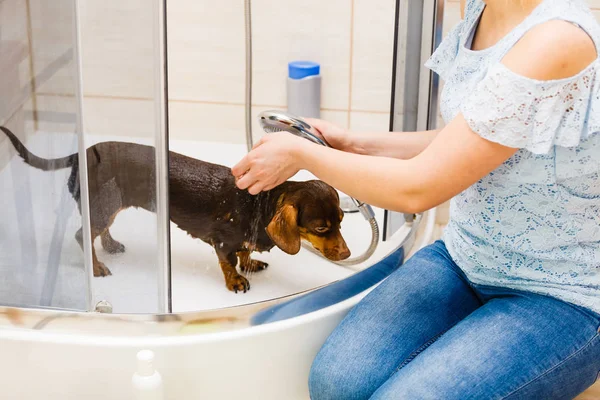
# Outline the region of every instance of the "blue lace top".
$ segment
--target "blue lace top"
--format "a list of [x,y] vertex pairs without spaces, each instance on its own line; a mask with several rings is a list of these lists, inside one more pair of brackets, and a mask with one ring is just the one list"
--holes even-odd
[[469,42],[485,5],[481,0],[467,0],[464,18],[448,35],[426,64],[445,80],[441,98],[441,113],[447,124],[461,111],[472,130],[484,138],[519,150],[512,157],[491,173],[451,200],[450,219],[443,237],[450,254],[472,282],[477,284],[508,287],[553,296],[600,313],[600,134],[600,63],[598,59],[577,75],[562,80],[538,81],[518,75],[501,64],[501,59],[527,31],[539,24],[552,20],[564,20],[575,24],[588,33],[598,48],[600,41],[600,28],[584,0],[545,0],[519,25],[492,47],[479,51],[471,51]]

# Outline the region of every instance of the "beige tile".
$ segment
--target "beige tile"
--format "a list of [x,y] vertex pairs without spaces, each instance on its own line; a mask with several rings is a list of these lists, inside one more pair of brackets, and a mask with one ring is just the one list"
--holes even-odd
[[[30,107],[30,102],[26,102],[24,106],[2,121],[2,125],[12,130],[21,140],[25,141],[29,135],[35,134],[34,133],[31,125],[27,123],[26,118],[27,111]],[[4,134],[0,138],[0,170],[1,172],[16,154],[12,145]]]
[[245,144],[245,132],[244,107],[239,105],[180,102],[171,101],[169,108],[169,119],[170,125],[169,134],[171,139],[206,141],[213,141]]
[[348,112],[344,111],[321,110],[321,119],[337,124],[337,125],[347,129],[349,128],[348,123]]
[[[174,99],[219,102],[229,102],[242,103],[244,99],[245,54],[244,19],[243,2],[236,2],[228,6],[208,0],[180,0],[168,2],[168,46],[169,68],[169,96]],[[259,46],[259,39],[254,39],[254,45]],[[253,28],[259,29],[257,20]],[[272,37],[277,35],[271,32]]]
[[26,4],[25,0],[5,0],[0,2],[0,20],[2,23],[2,34],[0,38],[3,43],[15,41],[26,41],[27,37],[27,19]]
[[154,55],[155,37],[153,33],[155,28],[153,3],[146,0],[121,0],[117,1],[87,0],[81,3],[81,34],[83,69],[83,89],[85,94],[150,98],[154,98],[154,68],[155,64]]
[[[69,2],[61,1],[57,2],[35,1],[30,1],[31,27],[31,41],[33,72],[37,79],[36,84],[38,92],[55,93],[74,93],[76,72],[73,53],[74,40],[73,31],[73,5]],[[25,19],[20,22],[27,27],[27,20]]]
[[390,107],[392,72],[394,33],[395,1],[386,1],[354,0],[353,64],[352,73],[352,98],[351,109],[374,111],[389,111]]
[[[78,108],[74,96],[37,95],[35,102],[28,102],[25,108],[25,119],[27,123],[28,129],[34,130],[36,124],[38,130],[47,132],[71,133],[76,131],[76,119]],[[35,126],[32,121],[36,121]]]
[[6,0],[0,3],[0,55],[0,94],[0,125],[21,109],[23,105],[32,96],[32,89],[29,85],[31,75],[27,28],[25,21],[27,17],[25,0]]
[[[600,22],[600,10],[592,10],[593,15],[595,16],[596,20]],[[600,3],[600,0],[599,1]]]
[[[214,141],[231,143],[246,144],[245,117],[245,107],[241,105],[170,101],[170,138],[184,140]],[[258,123],[258,114],[267,108],[255,105],[251,110],[253,143],[257,142],[265,133]],[[347,128],[347,111],[331,111],[323,110],[320,117]]]
[[[27,15],[26,2],[22,0],[5,0],[0,2],[0,55],[0,92],[4,95],[0,96],[0,119],[7,118],[9,113],[14,112],[15,104],[21,105],[24,101],[23,97],[31,92],[27,87],[31,78],[29,44],[27,28]],[[23,89],[27,93],[22,93]]]
[[149,100],[138,100],[95,98],[85,97],[83,106],[84,118],[84,131],[89,134],[100,135],[119,135],[143,138],[155,138],[154,102]]
[[321,63],[322,85],[322,107],[332,109],[347,109],[349,104],[351,4],[349,0],[290,0],[275,2],[271,0],[254,0],[252,4],[254,60],[254,104],[263,104],[286,105],[286,95],[287,63],[301,58]]
[[352,111],[350,115],[350,130],[354,131],[373,132],[382,132],[389,131],[389,113],[369,113]]

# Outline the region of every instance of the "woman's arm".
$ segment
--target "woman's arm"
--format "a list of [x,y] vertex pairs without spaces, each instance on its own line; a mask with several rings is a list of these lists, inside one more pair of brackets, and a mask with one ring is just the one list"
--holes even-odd
[[307,121],[321,133],[322,138],[326,140],[331,146],[339,150],[358,154],[387,157],[402,159],[408,159],[414,157],[426,148],[431,142],[439,131],[435,130],[416,132],[370,132],[352,133],[343,128],[324,120],[307,118]]
[[411,132],[354,133],[349,136],[349,143],[348,147],[342,150],[358,154],[394,158],[407,160],[414,157],[427,148],[435,138],[440,130],[429,130],[431,131]]
[[[401,212],[418,213],[443,203],[464,190],[496,168],[515,153],[516,149],[503,146],[483,139],[469,128],[465,120],[460,115],[441,131],[428,147],[418,155],[408,160],[359,156],[337,152],[333,155],[324,148],[298,148],[298,156],[300,167],[309,169],[314,175],[345,193],[362,201],[379,207]],[[345,165],[343,172],[334,166]]]
[[[409,160],[354,154],[320,146],[286,133],[265,136],[252,153],[232,169],[233,174],[238,177],[245,171],[249,171],[237,180],[238,188],[249,188],[250,193],[255,194],[263,190],[267,190],[280,184],[279,179],[271,180],[273,176],[283,177],[301,169],[308,170],[320,179],[349,195],[374,206],[407,213],[418,213],[443,203],[489,173],[512,155],[516,150],[485,140],[471,130],[460,115],[441,131],[424,151]],[[276,161],[279,145],[290,149],[290,153]],[[274,166],[276,170],[274,174],[264,174]],[[293,159],[293,163],[284,163],[283,158]]]

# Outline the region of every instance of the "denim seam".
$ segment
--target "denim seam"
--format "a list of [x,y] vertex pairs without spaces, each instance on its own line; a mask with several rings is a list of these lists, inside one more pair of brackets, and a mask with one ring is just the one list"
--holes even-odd
[[421,353],[425,350],[436,341],[444,334],[448,331],[446,330],[434,336],[414,351],[394,370],[390,376],[394,375],[396,373],[417,357]]
[[580,348],[563,360],[546,371],[514,390],[501,399],[507,399],[514,394],[547,375],[556,369],[560,367],[565,363],[583,351],[592,344],[592,342],[600,336],[600,334],[597,333],[590,339]]

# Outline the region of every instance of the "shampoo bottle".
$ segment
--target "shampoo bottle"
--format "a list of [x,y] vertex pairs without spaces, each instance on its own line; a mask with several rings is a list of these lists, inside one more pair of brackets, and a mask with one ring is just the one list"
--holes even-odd
[[309,61],[295,61],[288,64],[287,95],[288,112],[299,117],[305,117],[320,118],[321,94],[321,85],[320,64]]

